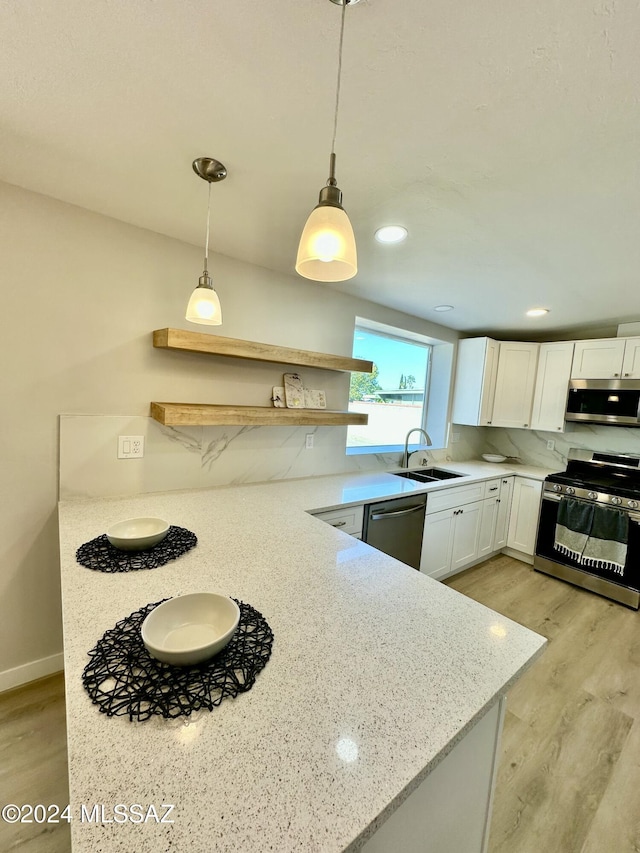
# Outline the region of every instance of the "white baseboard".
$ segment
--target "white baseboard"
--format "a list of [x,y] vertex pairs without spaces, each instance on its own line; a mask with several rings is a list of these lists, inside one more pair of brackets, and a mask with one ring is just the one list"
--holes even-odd
[[508,547],[506,547],[501,550],[505,555],[509,556],[528,564],[533,565],[534,559],[533,555],[530,555],[515,549]]
[[63,654],[59,653],[45,658],[39,659],[17,667],[0,672],[0,693],[28,683],[35,680],[63,670]]

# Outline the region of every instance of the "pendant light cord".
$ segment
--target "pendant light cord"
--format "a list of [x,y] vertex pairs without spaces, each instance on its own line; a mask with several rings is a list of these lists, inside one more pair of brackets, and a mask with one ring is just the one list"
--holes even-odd
[[208,182],[208,200],[207,215],[206,232],[205,249],[204,272],[206,274],[208,274],[208,262],[209,244],[210,222],[210,208],[211,186],[211,182]]
[[332,155],[335,154],[335,144],[336,140],[338,116],[340,93],[343,46],[344,26],[346,8],[348,4],[348,0],[343,0],[342,4],[341,21],[339,47],[338,69],[337,80],[335,108],[333,135],[331,150]]

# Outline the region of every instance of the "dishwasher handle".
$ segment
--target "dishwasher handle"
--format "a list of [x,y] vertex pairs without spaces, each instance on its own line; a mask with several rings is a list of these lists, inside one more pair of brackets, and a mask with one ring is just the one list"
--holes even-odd
[[403,516],[410,514],[417,511],[424,510],[424,504],[420,504],[415,506],[400,510],[385,512],[379,512],[370,516],[370,520],[381,520],[387,518]]

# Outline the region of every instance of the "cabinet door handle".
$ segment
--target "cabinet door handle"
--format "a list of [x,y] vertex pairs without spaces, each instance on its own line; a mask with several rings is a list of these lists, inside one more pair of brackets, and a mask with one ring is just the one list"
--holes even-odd
[[528,424],[526,423],[522,426],[527,427],[528,427]]
[[489,488],[489,491],[494,491],[498,490],[498,486]]
[[630,376],[630,373],[625,373],[624,376],[626,377]]
[[501,482],[506,485],[507,485],[508,481],[508,480],[505,479]]
[[335,528],[346,526],[346,521],[338,521],[340,522],[332,523],[332,526],[337,527]]
[[612,374],[615,376],[613,377],[619,377],[619,375],[621,374],[617,373]]
[[500,498],[497,498],[496,501],[496,503],[500,503],[501,502]]

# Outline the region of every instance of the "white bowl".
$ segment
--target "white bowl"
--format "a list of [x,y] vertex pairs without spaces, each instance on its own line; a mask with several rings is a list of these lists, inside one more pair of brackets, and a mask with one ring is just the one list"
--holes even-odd
[[497,463],[504,462],[507,457],[503,455],[499,454],[482,454],[482,458],[488,462]]
[[121,550],[141,550],[149,548],[158,543],[165,538],[169,530],[169,524],[161,518],[142,517],[123,520],[112,525],[106,531],[107,538],[112,545]]
[[215,655],[228,644],[237,628],[240,616],[239,606],[229,597],[214,593],[193,593],[176,597],[164,602],[150,612],[143,622],[141,628],[142,639],[149,653],[162,662],[180,666],[197,664]]

